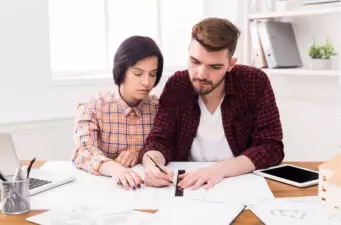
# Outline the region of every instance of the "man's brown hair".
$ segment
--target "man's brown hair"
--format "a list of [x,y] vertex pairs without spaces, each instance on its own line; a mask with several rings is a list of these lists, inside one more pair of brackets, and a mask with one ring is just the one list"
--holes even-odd
[[232,57],[235,51],[240,33],[239,29],[231,22],[227,19],[215,18],[206,18],[193,26],[192,33],[192,38],[198,41],[203,47],[209,51],[218,51],[224,49],[228,49],[229,55]]

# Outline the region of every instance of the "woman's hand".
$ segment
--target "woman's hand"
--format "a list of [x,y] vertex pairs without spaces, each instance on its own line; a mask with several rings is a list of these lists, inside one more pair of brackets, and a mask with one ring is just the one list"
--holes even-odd
[[127,190],[131,189],[134,190],[141,187],[141,183],[142,185],[144,182],[140,176],[134,171],[130,169],[124,167],[120,165],[119,165],[117,169],[115,170],[111,176],[117,184],[121,185]]
[[135,166],[138,160],[139,152],[127,151],[122,151],[116,159],[115,161],[124,167],[131,167]]

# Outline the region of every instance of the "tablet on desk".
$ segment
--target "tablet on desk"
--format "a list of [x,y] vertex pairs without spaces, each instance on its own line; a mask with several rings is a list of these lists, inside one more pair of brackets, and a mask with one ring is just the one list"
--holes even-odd
[[288,164],[284,164],[265,169],[259,170],[254,171],[253,173],[264,177],[284,183],[298,187],[304,187],[311,186],[317,184],[318,184],[319,173],[316,171],[297,166]]

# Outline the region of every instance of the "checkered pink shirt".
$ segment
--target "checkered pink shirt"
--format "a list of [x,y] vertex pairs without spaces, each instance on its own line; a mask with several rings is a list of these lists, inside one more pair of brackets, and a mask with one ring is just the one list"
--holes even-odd
[[87,103],[80,103],[78,106],[78,112],[75,119],[74,130],[74,135],[76,147],[73,153],[72,161],[75,166],[96,175],[100,175],[98,171],[101,164],[106,161],[111,160],[116,158],[121,151],[139,151],[143,146],[144,142],[152,127],[154,118],[157,111],[158,99],[154,96],[149,96],[149,98],[142,101],[136,107],[131,107],[116,94],[112,91],[107,93],[100,93],[99,97]]

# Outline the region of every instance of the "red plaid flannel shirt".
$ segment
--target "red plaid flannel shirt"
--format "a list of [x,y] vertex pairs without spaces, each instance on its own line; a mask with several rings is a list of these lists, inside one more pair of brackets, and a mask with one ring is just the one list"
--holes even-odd
[[[221,105],[224,131],[231,149],[235,157],[244,155],[250,159],[257,169],[265,168],[279,164],[284,159],[282,127],[279,114],[271,84],[266,74],[259,69],[252,67],[241,65],[237,65],[226,75],[225,86],[225,97]],[[159,108],[155,118],[153,128],[147,138],[143,148],[140,153],[140,160],[144,153],[150,150],[158,150],[164,155],[166,162],[173,161],[188,161],[189,156],[192,144],[197,132],[200,120],[200,109],[198,103],[198,95],[193,89],[187,70],[177,72],[169,79],[164,89],[159,101]]]

